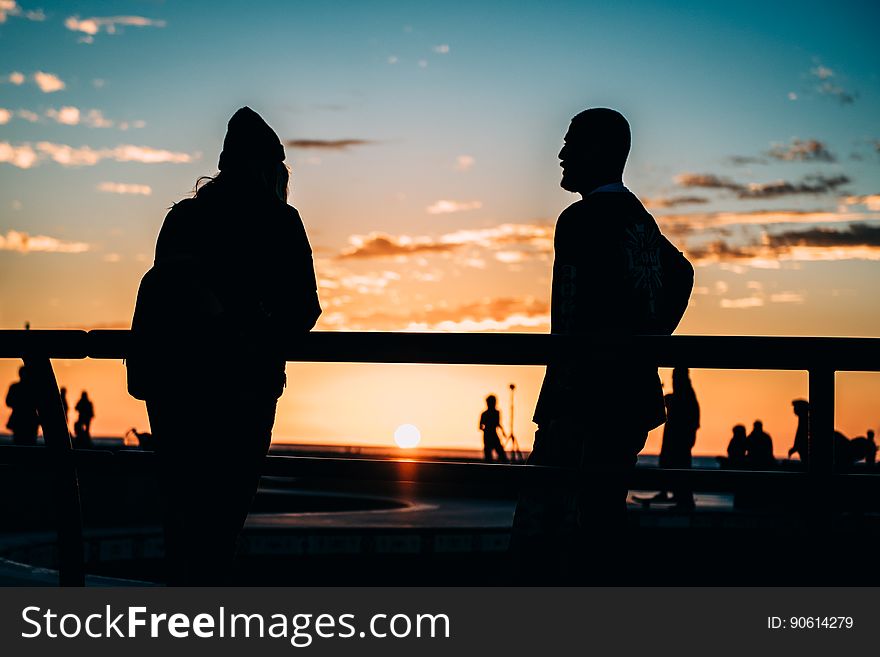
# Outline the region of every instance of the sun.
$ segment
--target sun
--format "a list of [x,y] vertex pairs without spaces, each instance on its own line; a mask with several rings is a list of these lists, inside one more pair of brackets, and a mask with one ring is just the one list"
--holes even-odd
[[401,448],[411,448],[415,447],[419,444],[421,437],[420,431],[415,425],[409,424],[403,424],[398,426],[394,433],[394,442]]

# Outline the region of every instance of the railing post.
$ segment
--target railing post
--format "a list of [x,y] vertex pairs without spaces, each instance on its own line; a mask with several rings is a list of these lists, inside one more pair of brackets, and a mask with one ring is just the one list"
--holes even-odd
[[810,473],[821,477],[832,474],[834,467],[833,436],[834,428],[835,398],[835,370],[826,367],[809,369],[809,400],[810,408],[809,417],[808,468]]
[[54,457],[53,488],[54,506],[57,514],[59,581],[60,586],[84,586],[85,581],[84,570],[83,534],[78,477],[73,458],[71,441],[56,379],[50,360],[46,355],[25,354],[24,361],[28,371],[46,446]]

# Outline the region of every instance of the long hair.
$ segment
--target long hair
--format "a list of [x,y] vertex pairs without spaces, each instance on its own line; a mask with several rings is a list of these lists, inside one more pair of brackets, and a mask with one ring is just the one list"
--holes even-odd
[[197,179],[193,191],[193,196],[198,197],[201,192],[216,184],[222,184],[233,177],[237,178],[251,179],[281,200],[286,203],[289,195],[291,171],[290,167],[282,161],[271,167],[263,167],[238,170],[232,177],[229,172],[219,172],[212,176],[202,176]]

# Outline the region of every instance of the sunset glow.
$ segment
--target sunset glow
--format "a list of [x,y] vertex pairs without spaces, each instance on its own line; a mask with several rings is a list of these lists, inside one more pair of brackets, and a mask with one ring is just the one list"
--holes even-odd
[[[570,118],[586,106],[616,106],[633,125],[633,147],[624,180],[696,267],[695,289],[678,334],[846,336],[879,336],[880,314],[880,94],[876,37],[880,8],[869,3],[799,4],[795,11],[761,3],[586,3],[555,1],[512,6],[483,3],[266,2],[252,10],[238,3],[140,3],[136,2],[26,3],[0,23],[4,54],[0,79],[0,328],[129,328],[139,281],[152,264],[156,237],[169,206],[189,195],[198,177],[215,173],[228,117],[245,103],[260,112],[285,142],[292,173],[290,203],[300,210],[313,250],[323,313],[315,330],[549,332],[554,220],[577,197],[560,189],[558,152]],[[482,447],[477,423],[486,395],[517,381],[515,436],[527,450],[536,432],[531,417],[545,368],[521,367],[291,363],[273,434],[277,442],[384,445],[392,434],[398,447]],[[808,395],[805,373],[695,370],[692,377],[703,415],[694,454],[723,454],[733,425],[762,419],[779,456],[791,446],[796,422],[789,402]],[[94,435],[122,436],[129,427],[149,428],[144,405],[127,396],[122,362],[57,361],[57,376],[72,400],[87,388],[95,404]],[[851,438],[880,427],[880,374],[840,373],[837,427]],[[0,390],[14,381],[19,362],[0,360]],[[260,249],[262,237],[241,226],[241,249]],[[653,432],[645,452],[659,451],[660,431]],[[28,10],[43,9],[46,20],[27,20]],[[660,372],[668,393],[671,373]]]

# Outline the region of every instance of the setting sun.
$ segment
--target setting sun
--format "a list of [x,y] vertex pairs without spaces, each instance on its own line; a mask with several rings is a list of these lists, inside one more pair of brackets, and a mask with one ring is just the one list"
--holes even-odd
[[394,433],[394,440],[398,447],[403,448],[412,448],[417,446],[421,439],[421,434],[419,430],[415,425],[409,424],[405,424],[398,426]]

